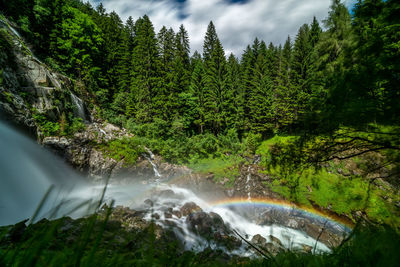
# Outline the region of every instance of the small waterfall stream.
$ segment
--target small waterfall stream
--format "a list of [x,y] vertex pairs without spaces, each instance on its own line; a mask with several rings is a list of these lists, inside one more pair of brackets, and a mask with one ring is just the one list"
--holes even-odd
[[79,117],[85,122],[89,121],[86,110],[84,102],[78,97],[75,94],[71,93],[71,100],[74,105],[74,109],[73,107],[75,117],[76,116]]
[[251,180],[251,176],[250,169],[251,171],[251,167],[249,164],[247,171],[248,172],[246,182],[246,191],[248,191],[248,197],[247,199],[250,203],[251,201],[251,186],[250,184]]
[[154,173],[155,177],[157,178],[156,181],[159,182],[159,178],[161,178],[162,177],[158,170],[156,165],[153,160],[154,160],[154,155],[150,149],[146,148],[146,150],[148,154],[148,157],[145,153],[144,156],[149,162],[152,166]]

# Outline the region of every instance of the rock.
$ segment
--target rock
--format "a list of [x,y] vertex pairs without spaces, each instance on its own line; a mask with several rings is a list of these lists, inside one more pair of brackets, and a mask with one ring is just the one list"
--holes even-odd
[[272,235],[270,235],[268,236],[270,241],[271,241],[271,243],[280,247],[284,247],[283,246],[280,240]]
[[178,210],[174,210],[173,209],[172,214],[179,218],[181,218],[182,217],[182,213]]
[[214,232],[213,237],[213,239],[216,243],[225,247],[229,250],[231,250],[236,249],[240,247],[242,243],[242,241],[234,236],[219,232]]
[[12,226],[12,227],[8,234],[9,240],[12,242],[16,242],[20,240],[22,238],[26,228],[26,223],[30,220],[26,219]]
[[161,191],[158,195],[159,198],[179,198],[179,196],[177,196],[173,190],[169,189]]
[[147,198],[144,202],[144,204],[145,204],[150,207],[152,207],[154,204],[152,200],[148,199]]
[[194,213],[190,213],[186,219],[186,222],[189,226],[192,231],[192,232],[197,233],[202,236],[210,237],[212,234],[212,226],[213,221],[211,217],[208,213],[201,211],[199,211]]
[[286,226],[291,228],[298,229],[299,227],[299,223],[294,219],[289,219],[286,224]]
[[161,219],[160,218],[160,215],[158,213],[154,213],[150,216],[153,218],[157,220]]
[[111,158],[105,158],[104,153],[95,149],[92,149],[90,154],[89,157],[89,176],[95,179],[103,179],[109,177],[110,177],[111,173],[113,169],[117,164],[117,161]]
[[209,215],[212,221],[213,228],[214,227],[218,229],[224,229],[225,225],[223,220],[221,216],[219,214],[212,212],[210,212]]
[[302,246],[302,250],[307,253],[312,253],[313,249],[313,247],[303,244],[300,246]]
[[258,234],[257,234],[251,239],[251,243],[258,246],[265,246],[266,244],[266,239],[260,235]]
[[252,238],[251,243],[257,246],[259,249],[275,256],[276,255],[280,252],[284,251],[284,248],[281,243],[280,240],[273,236],[272,235],[268,236],[269,240],[271,240],[271,242],[267,242],[267,239],[258,234],[257,234]]
[[180,209],[180,213],[181,211],[182,216],[187,216],[192,213],[197,212],[203,211],[202,210],[198,205],[193,202],[186,202]]

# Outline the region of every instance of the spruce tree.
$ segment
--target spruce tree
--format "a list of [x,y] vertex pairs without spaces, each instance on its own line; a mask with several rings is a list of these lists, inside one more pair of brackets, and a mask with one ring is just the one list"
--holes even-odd
[[131,93],[134,98],[135,106],[135,117],[138,122],[151,122],[154,118],[155,115],[162,116],[165,114],[165,96],[166,92],[161,88],[160,71],[159,72],[160,63],[156,38],[153,25],[147,15],[137,20],[135,24],[135,47],[133,48]]
[[210,59],[206,67],[205,74],[205,105],[207,109],[205,115],[205,119],[206,123],[213,133],[217,134],[221,132],[226,124],[226,120],[227,110],[224,109],[224,103],[226,95],[227,88],[226,83],[226,60],[224,51],[222,46],[218,38],[215,45]]
[[209,25],[208,25],[204,41],[203,48],[203,59],[206,64],[210,61],[217,42],[218,40],[218,38],[215,27],[212,21],[210,21]]

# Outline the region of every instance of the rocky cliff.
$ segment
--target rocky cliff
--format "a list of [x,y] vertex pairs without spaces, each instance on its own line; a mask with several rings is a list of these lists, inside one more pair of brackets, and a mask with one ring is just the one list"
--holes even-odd
[[0,64],[1,68],[0,85],[0,113],[3,119],[7,119],[25,127],[41,139],[43,136],[38,118],[41,115],[52,121],[59,121],[63,115],[70,113],[77,117],[81,117],[82,121],[90,121],[91,117],[86,107],[80,98],[74,94],[75,88],[75,82],[67,77],[49,69],[45,64],[35,57],[22,38],[6,18],[0,17]]

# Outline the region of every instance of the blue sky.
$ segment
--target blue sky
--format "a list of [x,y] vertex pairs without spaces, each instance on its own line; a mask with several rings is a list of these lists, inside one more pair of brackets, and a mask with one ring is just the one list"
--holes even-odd
[[[302,24],[311,22],[314,15],[320,21],[327,16],[331,0],[89,0],[95,6],[101,1],[108,11],[116,11],[124,21],[130,16],[135,20],[145,14],[149,16],[155,27],[156,33],[164,25],[177,30],[180,24],[184,24],[189,34],[192,53],[196,50],[202,53],[202,45],[207,26],[211,19],[214,23],[219,37],[227,54],[231,52],[239,56],[248,44],[252,43],[255,37],[276,44],[283,43],[289,35],[294,38],[298,29]],[[350,8],[357,0],[345,0],[345,4]]]

